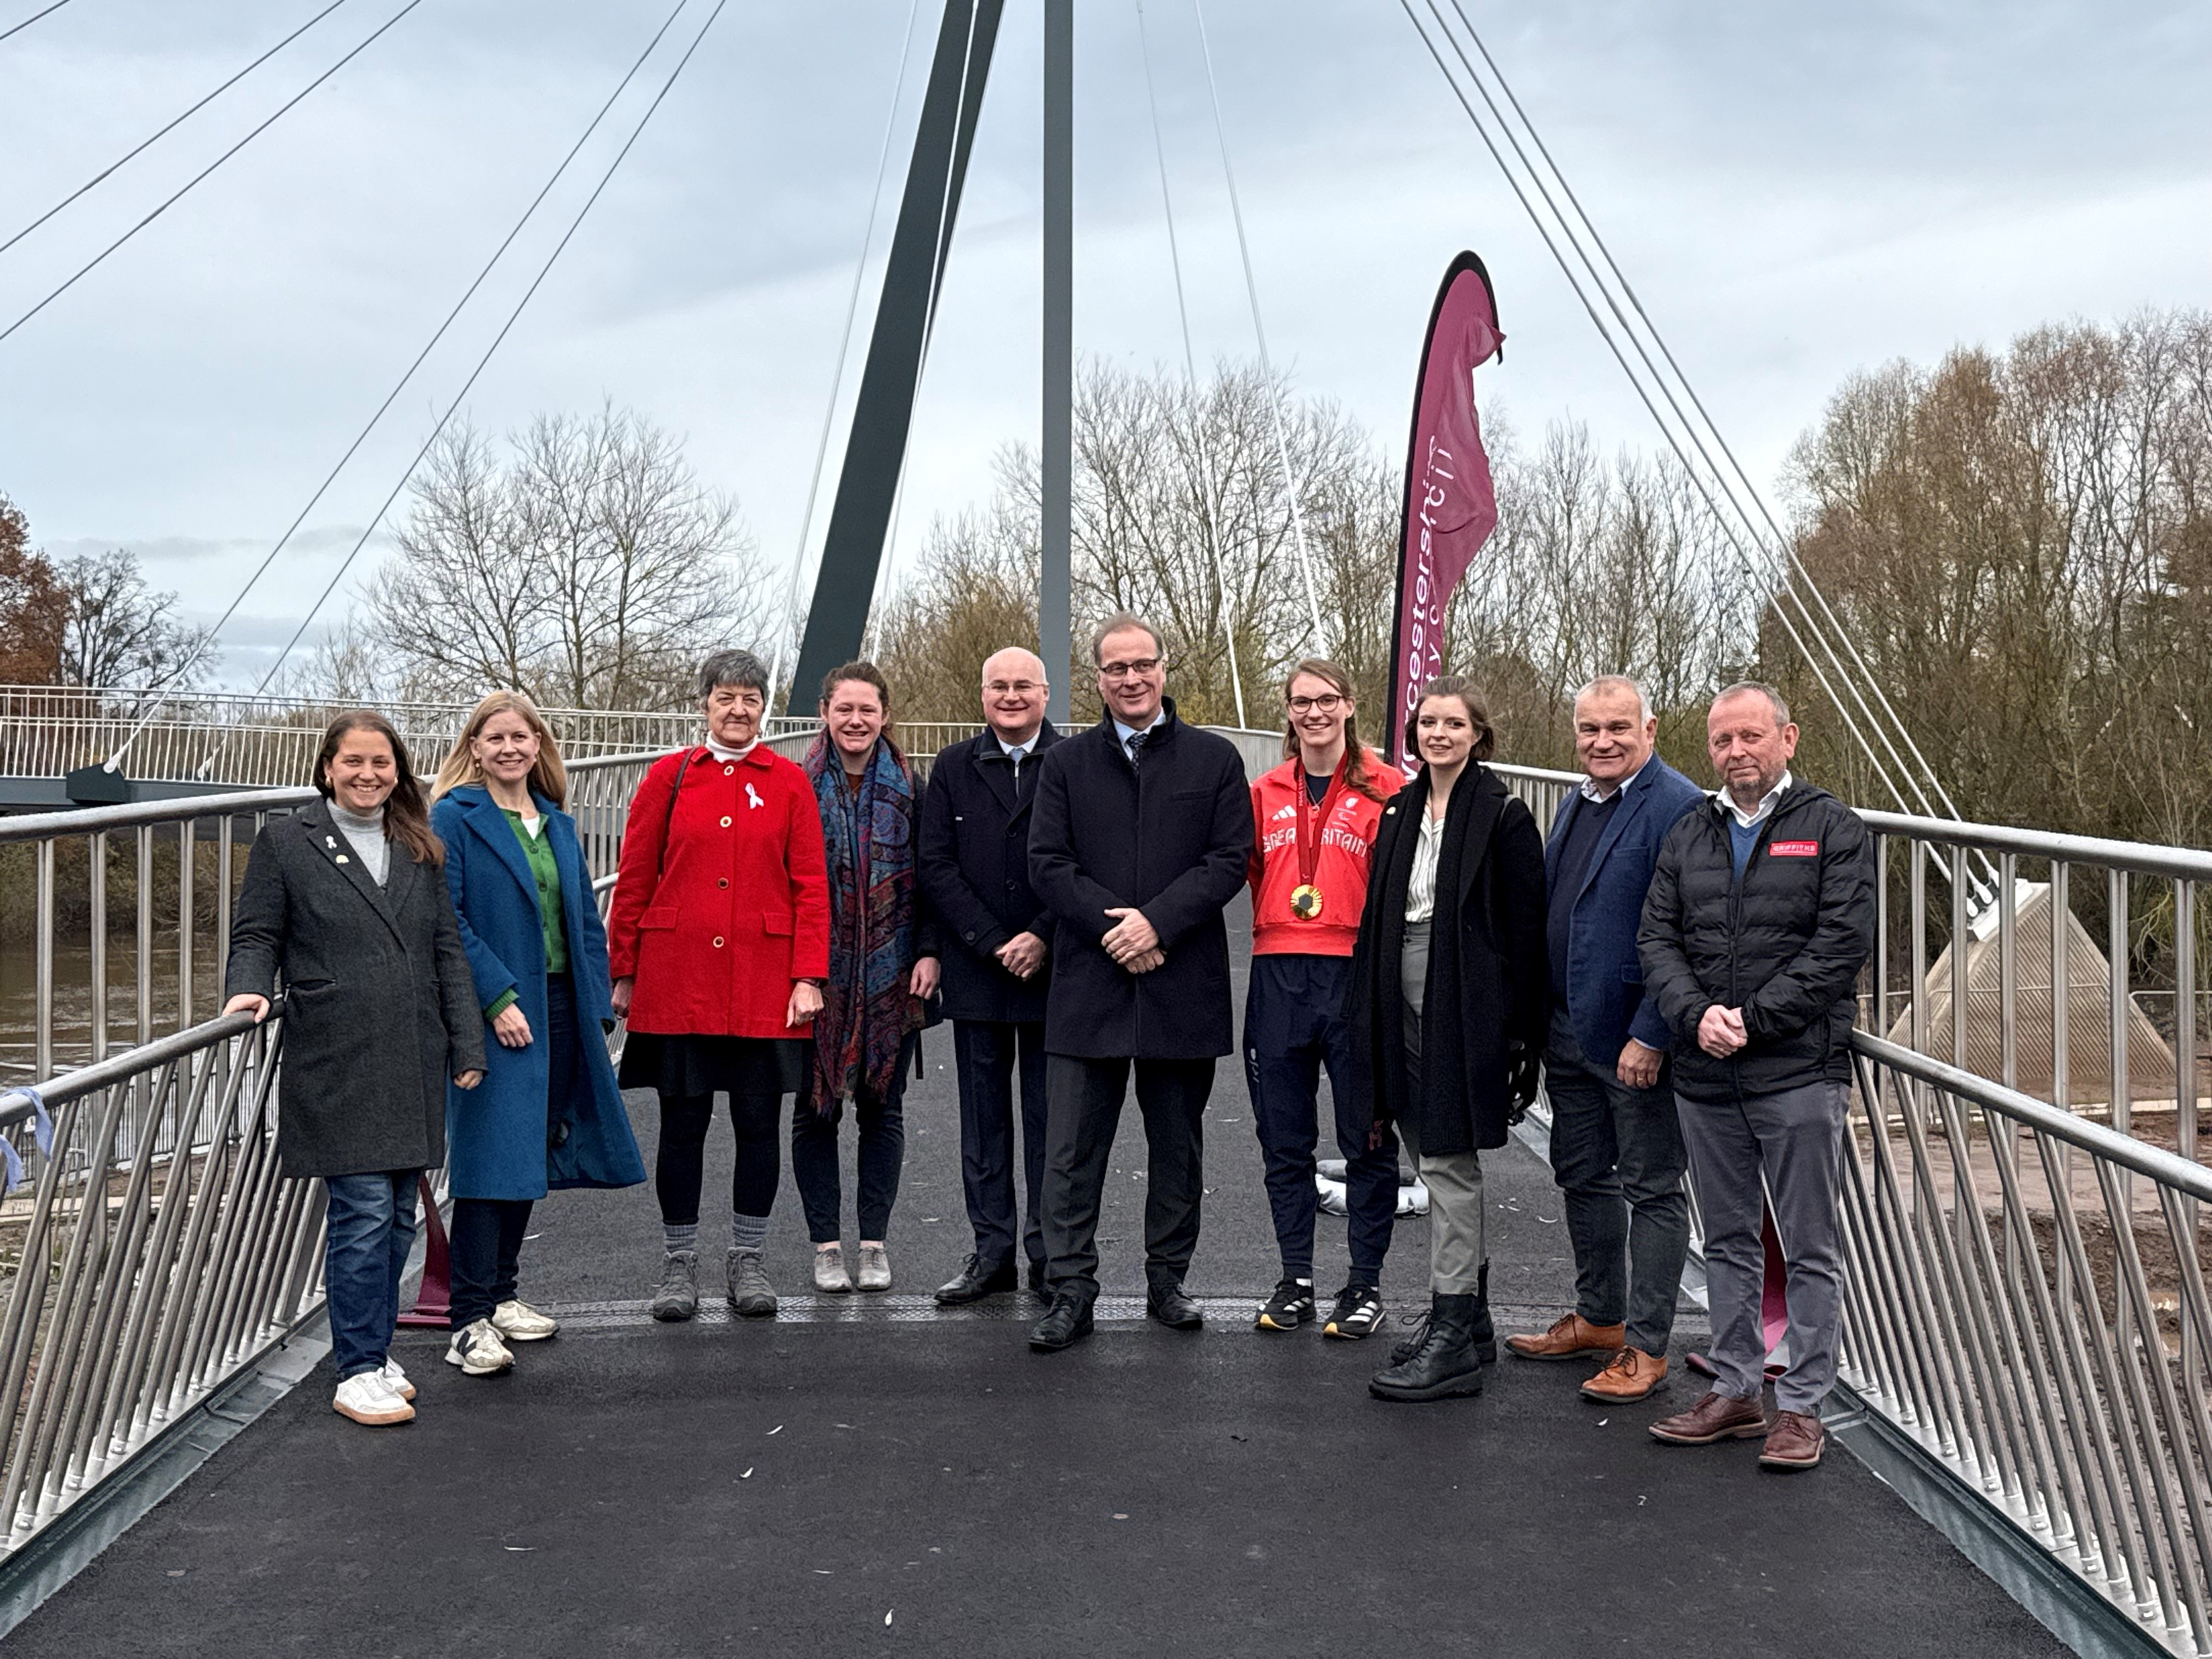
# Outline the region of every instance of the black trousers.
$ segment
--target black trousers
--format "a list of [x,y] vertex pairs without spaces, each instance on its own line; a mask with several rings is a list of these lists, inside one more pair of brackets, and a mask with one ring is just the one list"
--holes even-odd
[[1156,1291],[1182,1284],[1199,1237],[1202,1188],[1202,1116],[1214,1078],[1215,1060],[1095,1060],[1054,1054],[1048,1056],[1047,1158],[1042,1194],[1048,1289],[1093,1300],[1098,1295],[1097,1234],[1104,1183],[1132,1068],[1148,1145],[1145,1223],[1147,1289]]
[[449,1233],[450,1288],[449,1328],[458,1331],[477,1320],[489,1317],[499,1304],[515,1298],[519,1277],[519,1255],[533,1208],[532,1200],[491,1200],[459,1197],[455,1199]]
[[[1029,1261],[1045,1260],[1041,1209],[1047,1128],[1047,1073],[1043,1022],[1013,1023],[958,1020],[952,1023],[959,1091],[963,1192],[978,1259],[988,1267],[1012,1262],[1018,1236]],[[1014,1084],[1018,1067],[1024,1204],[1018,1213],[1014,1177],[1015,1141]]]

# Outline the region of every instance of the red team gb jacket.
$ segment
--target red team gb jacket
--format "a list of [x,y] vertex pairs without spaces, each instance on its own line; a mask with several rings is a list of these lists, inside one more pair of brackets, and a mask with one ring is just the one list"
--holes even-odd
[[[1309,802],[1302,763],[1295,755],[1249,786],[1256,833],[1249,876],[1254,896],[1254,954],[1298,954],[1350,957],[1353,953],[1368,884],[1369,860],[1382,805],[1364,794],[1340,785],[1324,821],[1312,826],[1317,840],[1311,884],[1322,896],[1321,911],[1310,920],[1300,919],[1292,908],[1292,895],[1304,883],[1298,843],[1300,817],[1318,812]],[[1403,785],[1402,775],[1379,755],[1370,750],[1365,755],[1370,784],[1386,799]]]

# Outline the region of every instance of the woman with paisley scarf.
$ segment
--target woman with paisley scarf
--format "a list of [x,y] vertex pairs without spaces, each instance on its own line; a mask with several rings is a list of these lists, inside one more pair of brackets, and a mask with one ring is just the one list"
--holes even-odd
[[[854,661],[825,676],[819,704],[823,726],[803,761],[821,818],[831,898],[830,961],[823,1011],[814,1022],[806,1085],[796,1098],[792,1127],[793,1165],[815,1251],[814,1285],[824,1293],[887,1291],[892,1283],[886,1238],[903,1159],[902,1094],[938,985],[939,963],[915,880],[920,789],[893,736],[889,684],[873,664]],[[842,1248],[838,1128],[849,1100],[857,1127],[858,1251],[849,1270]]]

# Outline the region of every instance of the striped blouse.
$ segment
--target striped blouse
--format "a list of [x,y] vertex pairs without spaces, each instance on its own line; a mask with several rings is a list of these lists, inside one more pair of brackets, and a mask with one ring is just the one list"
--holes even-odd
[[1423,811],[1408,883],[1406,919],[1409,923],[1427,922],[1432,918],[1443,819]]

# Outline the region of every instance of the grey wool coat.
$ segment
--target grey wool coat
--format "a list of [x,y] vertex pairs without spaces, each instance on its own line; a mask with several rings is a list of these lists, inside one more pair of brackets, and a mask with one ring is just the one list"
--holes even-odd
[[300,1178],[433,1167],[443,1163],[447,1079],[485,1066],[483,1021],[447,884],[440,871],[417,864],[400,842],[392,842],[386,886],[380,890],[319,800],[290,817],[270,820],[253,845],[235,909],[225,994],[273,996],[280,971],[285,995],[282,1069],[278,1082],[278,1153],[284,1175]]

